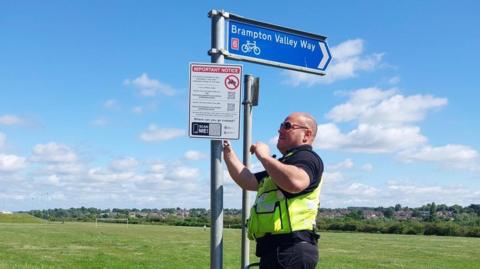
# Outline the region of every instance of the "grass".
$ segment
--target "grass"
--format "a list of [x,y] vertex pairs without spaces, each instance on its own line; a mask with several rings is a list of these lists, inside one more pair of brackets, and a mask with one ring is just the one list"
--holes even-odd
[[46,221],[41,219],[25,213],[5,214],[0,213],[0,223],[45,223]]
[[[150,225],[131,225],[127,228],[125,224],[103,224],[96,228],[94,223],[70,223],[26,224],[0,223],[0,268],[38,269],[49,268],[193,268],[197,269],[210,268],[210,233],[208,229],[192,227],[181,227]],[[320,262],[317,268],[366,269],[380,268],[451,269],[476,269],[480,263],[480,238],[422,236],[346,233],[322,233],[320,243]],[[224,229],[224,268],[240,268],[240,229]],[[251,262],[255,261],[253,245],[251,243]]]

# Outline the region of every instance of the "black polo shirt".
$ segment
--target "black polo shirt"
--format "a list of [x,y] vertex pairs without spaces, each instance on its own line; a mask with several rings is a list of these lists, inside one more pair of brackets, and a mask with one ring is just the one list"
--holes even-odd
[[[299,193],[293,194],[283,190],[282,191],[286,196],[288,198],[298,196],[312,191],[319,185],[324,168],[323,163],[320,157],[312,150],[312,146],[308,145],[304,145],[297,147],[290,150],[284,156],[279,159],[280,162],[290,165],[294,165],[304,170],[308,175],[310,180],[310,184],[306,189]],[[267,171],[263,171],[255,174],[256,179],[259,182],[268,175]],[[292,156],[285,158],[290,152],[294,152]]]

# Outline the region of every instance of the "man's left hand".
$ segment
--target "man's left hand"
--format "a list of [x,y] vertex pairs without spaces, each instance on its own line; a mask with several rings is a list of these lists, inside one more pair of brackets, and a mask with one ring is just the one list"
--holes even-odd
[[256,155],[258,159],[260,159],[265,158],[270,156],[270,151],[269,146],[261,142],[257,142],[250,147],[250,151],[251,153]]

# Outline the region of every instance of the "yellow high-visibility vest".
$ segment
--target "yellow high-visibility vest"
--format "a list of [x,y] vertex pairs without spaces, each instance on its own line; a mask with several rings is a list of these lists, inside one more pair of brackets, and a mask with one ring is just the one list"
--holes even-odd
[[[319,204],[319,196],[322,183],[321,177],[319,184],[312,192],[289,198],[285,197],[284,193],[276,185],[269,175],[260,181],[255,202],[250,211],[250,218],[248,221],[248,236],[250,240],[262,237],[267,234],[284,234],[302,230],[313,230],[316,225],[316,220]],[[291,157],[294,152],[292,152],[283,158]]]

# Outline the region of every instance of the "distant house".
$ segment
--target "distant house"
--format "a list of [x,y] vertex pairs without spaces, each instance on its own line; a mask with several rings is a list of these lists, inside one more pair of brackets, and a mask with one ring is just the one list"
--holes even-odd
[[8,211],[0,211],[1,214],[14,214],[12,212]]
[[424,218],[426,218],[430,216],[430,212],[428,211],[419,211],[419,215]]
[[437,213],[436,211],[436,216],[442,219],[447,220],[454,220],[454,213],[451,211],[438,211]]
[[384,216],[384,214],[380,211],[368,210],[364,210],[363,213],[363,218],[366,219],[372,219],[383,218]]
[[405,211],[401,210],[402,211],[398,211],[394,212],[394,215],[395,219],[400,220],[404,220],[411,219],[412,217],[413,212],[409,210]]

